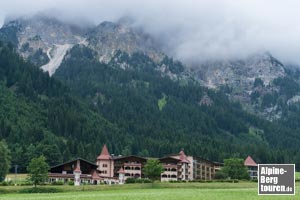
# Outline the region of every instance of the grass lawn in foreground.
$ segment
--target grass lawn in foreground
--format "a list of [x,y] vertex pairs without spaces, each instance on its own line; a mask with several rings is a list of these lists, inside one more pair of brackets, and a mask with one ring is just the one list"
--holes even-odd
[[295,172],[295,177],[296,179],[300,179],[300,172]]
[[39,200],[37,199],[46,200],[69,200],[73,199],[80,200],[90,200],[94,199],[109,200],[155,200],[159,199],[164,200],[204,200],[231,200],[240,199],[244,200],[267,199],[271,200],[275,199],[299,199],[299,184],[296,185],[296,196],[257,196],[257,183],[244,182],[246,183],[166,183],[156,184],[153,189],[150,184],[140,184],[108,186],[82,186],[78,187],[70,186],[62,186],[63,190],[67,192],[48,194],[17,194],[19,193],[4,194],[0,195],[0,200]]

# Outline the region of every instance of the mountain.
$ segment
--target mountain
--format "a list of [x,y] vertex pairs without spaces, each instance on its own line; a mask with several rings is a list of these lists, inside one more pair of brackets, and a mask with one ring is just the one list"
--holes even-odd
[[22,18],[6,23],[1,30],[0,35],[4,35],[9,38],[9,35],[15,35],[9,41],[16,45],[18,53],[35,64],[41,67],[44,71],[48,71],[51,76],[59,66],[67,50],[71,48],[73,45],[84,41],[83,34],[82,30],[78,27],[63,23],[54,18],[50,18],[43,16],[37,16],[30,18]]
[[[81,156],[91,159],[98,153],[100,147],[107,141],[111,141],[111,146],[118,145],[115,135],[119,133],[119,129],[113,124],[102,117],[102,116],[88,108],[84,103],[70,93],[69,89],[60,82],[52,78],[30,63],[26,62],[15,53],[11,46],[0,43],[0,130],[0,138],[6,140],[12,153],[12,165],[18,164],[20,172],[24,172],[30,159],[41,154],[45,155],[49,164],[54,165],[74,157]],[[123,135],[119,135],[117,139],[122,139]]]
[[[229,96],[231,100],[241,102],[245,109],[250,112],[261,116],[269,120],[273,120],[281,118],[280,112],[274,112],[274,109],[262,106],[266,102],[259,101],[254,97],[259,93],[263,95],[267,95],[275,91],[279,91],[279,87],[273,82],[276,80],[287,76],[286,67],[269,53],[267,52],[253,55],[243,60],[238,60],[206,62],[200,66],[192,67],[190,71],[191,76],[202,84],[210,88],[219,89],[223,89]],[[272,105],[273,108],[276,105]]]
[[240,102],[245,110],[260,117],[276,123],[283,123],[284,125],[294,129],[298,129],[300,120],[298,118],[299,113],[300,81],[299,70],[284,64],[267,52],[250,56],[246,59],[242,60],[220,61],[208,62],[198,66],[191,67],[189,70],[189,76],[201,84],[214,89],[223,91],[229,98],[232,102]]
[[256,78],[262,80],[263,85],[269,85],[275,79],[286,75],[284,67],[282,63],[275,58],[269,53],[265,52],[267,53],[256,54],[249,57],[243,60],[231,60],[208,62],[205,63],[192,69],[193,74],[196,79],[203,81],[205,86],[213,88],[219,87],[223,85],[227,85],[231,87],[241,87],[245,88],[245,92],[249,91],[254,84]]
[[[51,145],[55,147],[61,160],[78,155],[92,160],[103,143],[107,143],[113,153],[122,155],[137,154],[143,156],[159,156],[174,152],[183,147],[190,155],[197,155],[217,161],[233,156],[244,157],[250,154],[259,162],[274,162],[283,163],[296,161],[300,155],[297,144],[300,140],[299,136],[298,109],[283,107],[288,114],[283,121],[266,120],[255,115],[264,116],[264,109],[279,104],[283,97],[290,100],[290,105],[297,105],[297,96],[298,90],[297,73],[289,71],[277,60],[267,53],[250,57],[246,60],[214,62],[204,64],[195,68],[187,68],[184,64],[169,57],[160,51],[159,45],[143,30],[123,22],[103,22],[97,26],[84,29],[50,18],[36,17],[28,19],[19,19],[5,24],[0,30],[1,40],[12,43],[8,45],[2,44],[4,51],[0,52],[2,56],[0,67],[4,72],[2,76],[4,93],[11,99],[0,105],[0,109],[8,107],[12,109],[21,103],[27,109],[16,112],[12,110],[12,116],[4,124],[18,125],[12,132],[10,128],[2,128],[3,135],[16,158],[15,163],[21,158],[16,155],[28,154],[32,156],[32,151],[46,154],[50,161],[53,156],[41,151],[38,142],[44,144],[45,133],[49,133],[52,139]],[[25,138],[30,138],[31,132],[34,139],[18,142],[17,136],[22,132]],[[32,122],[37,122],[36,129],[41,131],[31,131]],[[24,122],[28,130],[23,130],[18,121]],[[31,119],[29,114],[35,112],[36,119]],[[17,116],[19,112],[28,113],[23,117]],[[16,105],[9,105],[9,102],[16,102]],[[258,97],[254,95],[256,91],[260,93]],[[24,45],[30,48],[22,49]],[[39,68],[49,73],[43,73]],[[247,100],[250,108],[247,110]],[[26,60],[19,58],[16,53]],[[38,31],[43,28],[47,31]],[[259,107],[253,112],[255,106]],[[38,56],[34,56],[38,50]]]
[[[284,126],[266,121],[244,111],[239,103],[232,103],[223,92],[219,92],[201,87],[198,83],[187,79],[173,79],[168,76],[163,76],[157,68],[157,63],[144,54],[135,53],[130,56],[124,52],[120,52],[113,57],[109,63],[100,63],[96,57],[90,56],[96,53],[88,47],[77,45],[68,52],[60,67],[54,75],[68,86],[78,95],[82,97],[94,110],[100,113],[107,119],[115,124],[125,133],[132,136],[125,141],[127,145],[123,152],[124,154],[137,153],[141,155],[162,155],[174,151],[178,148],[183,147],[192,154],[199,155],[215,160],[221,160],[232,155],[241,156],[252,154],[260,161],[284,162],[285,151],[298,151],[295,141],[299,138],[298,133]],[[133,67],[125,68],[119,67],[119,63],[125,63]],[[169,67],[176,66],[176,62],[169,62]]]
[[99,58],[100,62],[109,62],[116,52],[119,51],[125,52],[130,55],[134,53],[139,52],[144,54],[148,56],[152,59],[158,61],[162,60],[164,56],[162,52],[160,52],[159,45],[155,43],[155,42],[151,36],[145,33],[140,29],[132,27],[126,23],[125,24],[121,22],[117,23],[109,22],[102,22],[86,34],[88,46],[89,47],[98,53]]
[[164,58],[164,54],[159,49],[154,40],[141,29],[130,26],[125,20],[121,20],[117,23],[108,22],[104,22],[94,27],[81,28],[81,27],[62,22],[54,18],[51,18],[41,15],[27,18],[21,18],[5,23],[0,31],[0,35],[5,41],[9,41],[17,47],[17,51],[21,56],[39,66],[45,71],[52,75],[59,66],[67,51],[75,45],[80,44],[87,46],[95,51],[100,62],[108,62],[118,50],[123,51],[131,55],[132,53],[141,52],[155,60],[160,61]]

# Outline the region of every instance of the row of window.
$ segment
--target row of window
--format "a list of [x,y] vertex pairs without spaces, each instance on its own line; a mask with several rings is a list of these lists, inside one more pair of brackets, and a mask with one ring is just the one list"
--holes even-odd
[[177,176],[175,175],[170,175],[162,174],[161,177],[164,178],[177,178]]
[[141,168],[139,167],[126,167],[123,169],[128,170],[141,170]]
[[134,174],[126,173],[125,176],[128,177],[140,177],[142,175],[138,174]]
[[168,171],[177,171],[177,169],[175,168],[166,168],[163,170]]

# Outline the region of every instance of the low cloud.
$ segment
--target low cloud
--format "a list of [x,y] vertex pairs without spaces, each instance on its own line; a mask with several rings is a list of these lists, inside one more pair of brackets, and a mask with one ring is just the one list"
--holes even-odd
[[81,23],[88,21],[92,23],[97,24],[104,20],[115,21],[124,16],[129,15],[135,18],[136,25],[143,26],[145,30],[162,42],[165,49],[172,56],[185,62],[201,62],[212,59],[228,59],[241,58],[257,52],[265,51],[269,51],[276,57],[286,63],[300,64],[299,51],[300,53],[300,29],[299,22],[300,14],[298,10],[300,3],[299,1],[289,0],[284,1],[278,0],[243,0],[239,1],[233,0],[211,0],[207,1],[181,0],[166,0],[162,1],[156,0],[147,1],[129,0],[45,0],[38,1],[34,0],[25,0],[21,1],[13,0],[0,2],[0,23],[6,16],[27,15],[34,14],[38,12],[59,13],[55,15],[67,21]]

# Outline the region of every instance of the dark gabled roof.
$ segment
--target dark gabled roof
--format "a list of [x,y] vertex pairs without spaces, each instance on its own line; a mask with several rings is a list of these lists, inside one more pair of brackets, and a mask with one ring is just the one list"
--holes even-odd
[[220,166],[224,166],[224,163],[220,162],[213,161],[213,163]]
[[223,163],[212,161],[205,158],[200,157],[198,156],[194,156],[194,160],[198,160],[196,159],[201,160],[202,160],[212,164],[223,165]]
[[124,159],[132,157],[137,158],[142,160],[147,161],[147,158],[142,157],[133,155],[129,155],[131,156],[124,156],[114,157],[111,159],[115,160]]
[[161,161],[162,160],[169,159],[179,162],[182,160],[175,158],[171,156],[166,156],[158,159]]
[[55,168],[63,165],[74,162],[78,160],[85,162],[96,167],[99,167],[97,165],[91,162],[81,158],[76,158],[78,159],[74,159],[60,164],[53,166],[49,167],[52,168],[50,169]]

